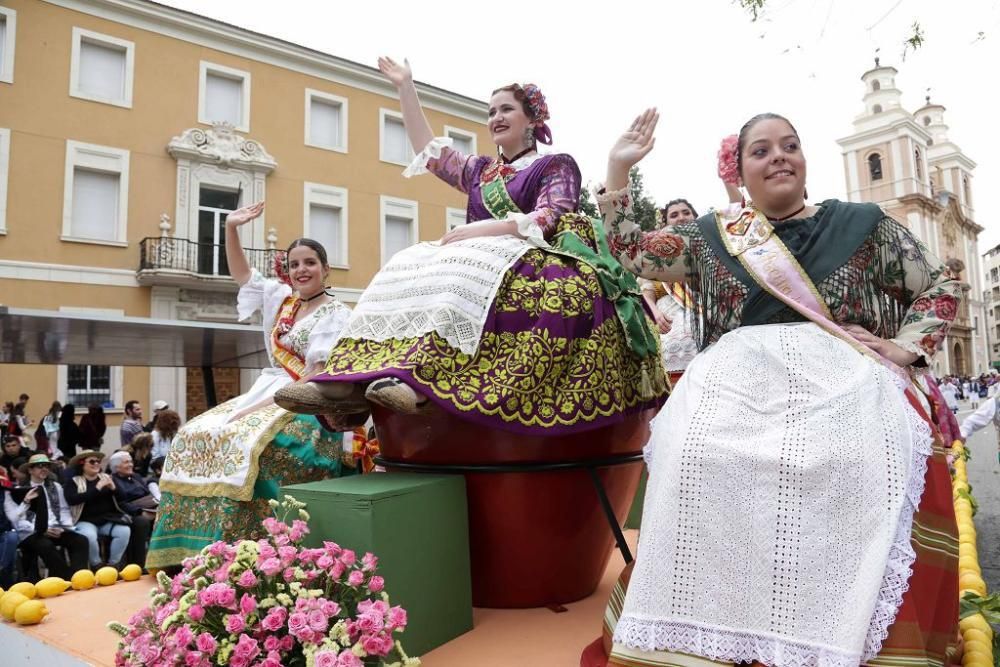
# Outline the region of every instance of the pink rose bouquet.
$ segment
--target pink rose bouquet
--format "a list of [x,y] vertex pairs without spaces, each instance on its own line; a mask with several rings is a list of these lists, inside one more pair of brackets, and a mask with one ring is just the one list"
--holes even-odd
[[737,161],[737,155],[738,139],[737,135],[731,135],[726,137],[722,140],[718,154],[718,175],[723,182],[735,185],[740,185],[740,179]]
[[[376,573],[378,559],[370,552],[359,558],[354,552],[327,541],[319,549],[300,546],[308,531],[306,506],[287,496],[283,502],[270,501],[273,508],[283,510],[282,518],[270,517],[262,522],[268,537],[256,541],[244,540],[234,544],[219,541],[204,548],[198,556],[184,560],[181,572],[172,578],[160,571],[150,604],[133,615],[127,624],[111,623],[108,627],[121,636],[115,666],[198,667],[229,665],[236,667],[399,667],[420,665],[419,659],[408,657],[394,634],[403,632],[408,621],[405,609],[390,605],[383,578]],[[299,517],[286,521],[292,511]]]

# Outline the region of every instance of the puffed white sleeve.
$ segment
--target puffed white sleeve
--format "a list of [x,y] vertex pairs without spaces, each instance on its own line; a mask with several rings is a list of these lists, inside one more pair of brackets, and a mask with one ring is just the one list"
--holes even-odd
[[334,306],[313,328],[310,333],[305,359],[305,365],[307,369],[324,366],[332,348],[339,339],[351,314],[351,309],[337,301]]
[[265,329],[274,322],[282,302],[292,291],[290,286],[274,279],[264,278],[255,267],[251,272],[251,277],[245,284],[241,286],[237,296],[237,311],[239,320],[244,321],[251,317],[257,310],[261,310]]

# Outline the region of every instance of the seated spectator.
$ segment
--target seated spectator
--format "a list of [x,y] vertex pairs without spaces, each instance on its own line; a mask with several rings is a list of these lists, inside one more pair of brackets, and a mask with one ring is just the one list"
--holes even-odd
[[152,458],[151,454],[153,443],[152,435],[144,432],[135,436],[129,446],[123,448],[124,451],[130,451],[134,465],[134,472],[143,477],[148,477],[149,473],[149,466]]
[[63,461],[67,461],[76,455],[78,447],[82,438],[82,434],[79,427],[75,421],[75,404],[69,403],[62,407],[59,423],[59,435],[57,443],[58,448],[62,454]]
[[13,478],[15,468],[13,465],[16,459],[26,459],[33,453],[28,448],[24,446],[21,437],[14,435],[9,435],[5,437],[3,444],[3,452],[0,456],[0,466],[6,468],[9,477]]
[[[18,535],[12,523],[5,512],[0,512],[0,588],[7,589],[14,583],[14,573],[17,551]],[[4,484],[6,477],[0,483],[0,502],[6,503],[6,496],[9,491],[9,484]]]
[[173,439],[180,427],[180,417],[177,412],[170,410],[164,410],[158,413],[156,420],[156,425],[152,432],[153,443],[152,454],[152,458],[157,458],[161,456],[166,456]]
[[144,566],[148,543],[159,501],[151,493],[145,480],[134,472],[134,465],[130,452],[120,451],[110,457],[110,467],[115,486],[118,505],[132,517],[131,534],[126,554],[126,563],[135,563]]
[[131,518],[122,511],[115,498],[115,484],[110,475],[101,473],[101,462],[104,455],[98,451],[84,450],[72,458],[67,467],[75,474],[63,487],[66,499],[77,515],[76,530],[87,538],[89,545],[89,562],[92,567],[102,566],[98,536],[110,536],[111,542],[108,563],[117,567],[122,561],[131,533]]
[[[17,532],[20,548],[30,571],[35,571],[34,564],[41,557],[50,576],[57,576],[69,580],[73,572],[87,567],[87,538],[74,531],[72,517],[63,490],[50,473],[51,461],[45,454],[35,454],[19,469],[28,475],[29,481],[25,487],[12,489],[5,493],[4,504],[5,515]],[[69,555],[69,564],[56,547],[63,546]]]

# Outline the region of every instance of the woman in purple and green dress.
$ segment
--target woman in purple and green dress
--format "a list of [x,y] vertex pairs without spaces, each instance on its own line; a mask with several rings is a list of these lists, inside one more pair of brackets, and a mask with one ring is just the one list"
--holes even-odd
[[278,404],[304,413],[346,415],[367,412],[368,400],[402,413],[418,413],[433,406],[482,426],[533,435],[562,435],[613,424],[663,402],[667,387],[654,336],[643,312],[637,284],[610,256],[591,220],[576,214],[582,177],[574,160],[567,154],[538,154],[537,143],[551,143],[546,102],[537,86],[513,84],[494,91],[489,101],[488,130],[499,151],[495,157],[464,154],[451,147],[451,139],[435,138],[420,106],[409,65],[381,57],[378,67],[398,89],[406,131],[417,157],[404,174],[410,176],[429,171],[468,195],[467,224],[447,232],[437,243],[420,243],[396,254],[368,286],[327,363],[326,374],[278,393]]

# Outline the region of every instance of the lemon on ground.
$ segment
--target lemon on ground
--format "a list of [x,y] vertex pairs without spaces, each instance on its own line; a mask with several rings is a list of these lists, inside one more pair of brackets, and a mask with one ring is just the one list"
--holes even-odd
[[120,571],[121,579],[125,581],[135,581],[142,577],[142,568],[137,564],[129,564]]
[[963,640],[967,642],[972,641],[980,641],[987,645],[991,645],[992,639],[984,632],[978,628],[971,628],[971,627],[962,632]]
[[118,579],[118,571],[113,567],[108,566],[100,568],[95,574],[95,577],[98,584],[102,586],[106,586],[113,585]]
[[959,578],[959,585],[960,589],[969,589],[977,591],[982,596],[986,596],[986,587],[985,583],[981,577],[974,573],[962,573]]
[[59,577],[49,577],[39,581],[35,586],[37,592],[39,597],[44,598],[54,597],[59,595],[66,591],[70,583]]
[[9,621],[14,620],[15,611],[17,606],[29,600],[26,596],[15,591],[7,591],[0,599],[0,616]]
[[39,623],[49,612],[44,603],[40,600],[28,600],[18,606],[15,612],[15,619],[18,624],[23,625],[31,625]]
[[963,633],[970,628],[975,628],[980,630],[985,633],[988,637],[993,638],[993,630],[981,613],[975,613],[960,619],[959,626]]
[[71,585],[74,590],[87,590],[94,587],[96,580],[94,573],[87,569],[82,569],[73,574],[71,578]]
[[976,537],[975,533],[964,532],[960,531],[959,536],[959,543],[960,545],[964,543],[971,544],[976,544]]
[[28,582],[19,582],[10,587],[9,591],[20,593],[29,599],[36,598],[37,592],[34,585]]

